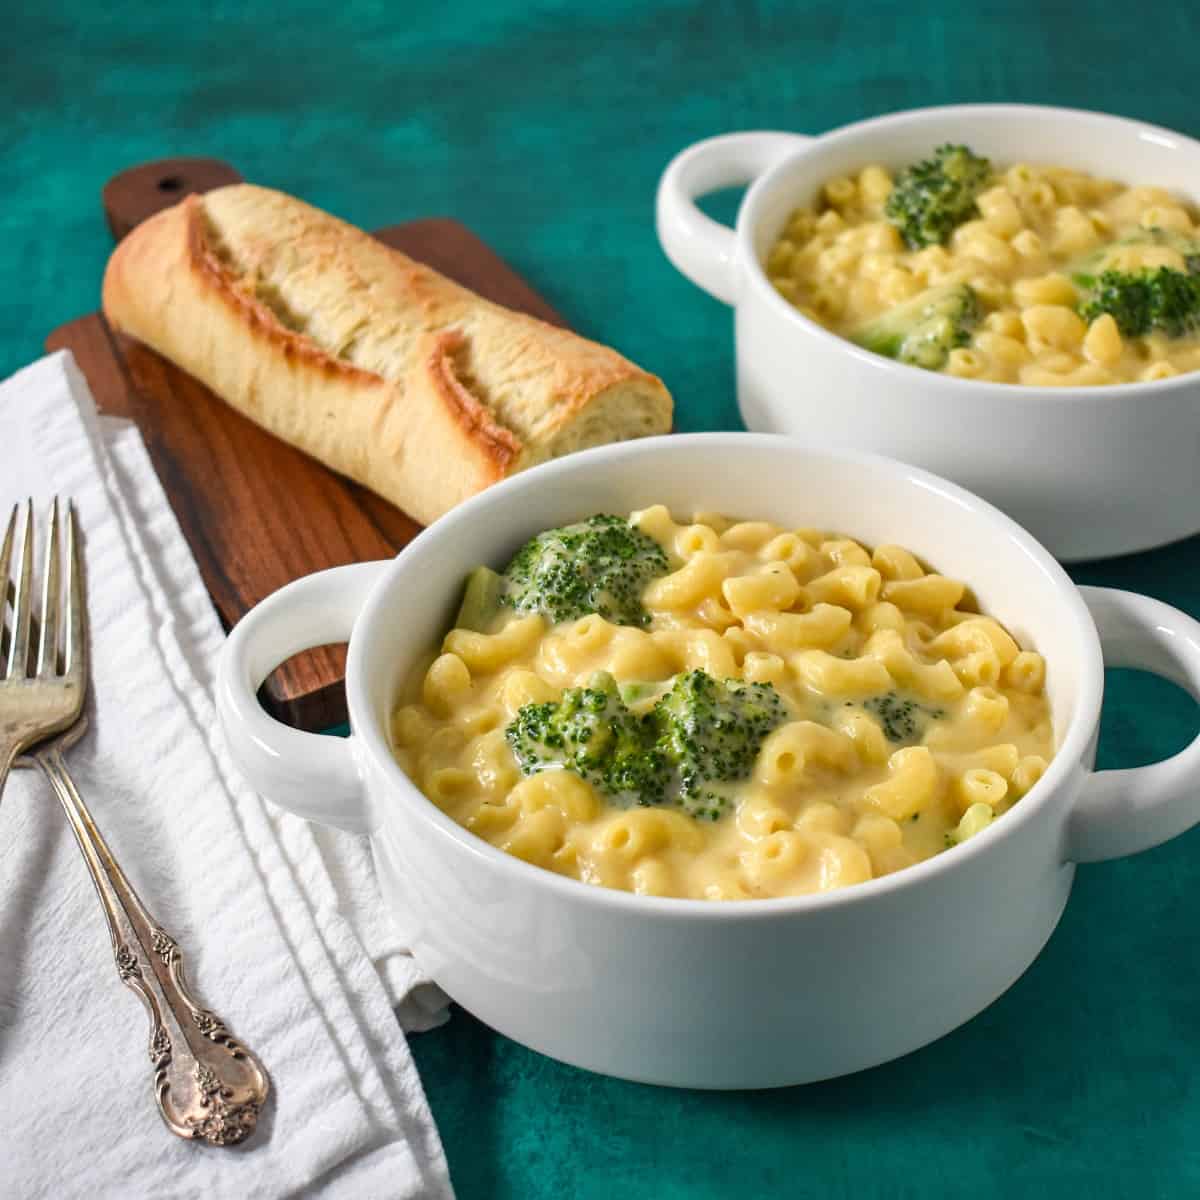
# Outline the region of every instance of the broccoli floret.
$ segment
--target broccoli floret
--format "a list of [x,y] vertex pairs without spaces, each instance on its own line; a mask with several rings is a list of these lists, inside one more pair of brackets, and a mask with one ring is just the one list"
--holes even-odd
[[964,283],[931,288],[861,327],[850,336],[853,341],[871,351],[908,364],[936,371],[944,366],[951,350],[967,344],[981,314],[978,298],[970,286]]
[[1106,313],[1111,314],[1122,334],[1130,338],[1159,330],[1173,339],[1200,330],[1200,277],[1167,267],[1129,272],[1106,270],[1092,281],[1078,275],[1075,280],[1087,289],[1079,308],[1080,315],[1089,323]]
[[575,772],[620,805],[673,805],[696,818],[717,819],[728,806],[729,794],[722,786],[746,778],[767,735],[787,718],[783,702],[771,684],[718,681],[700,669],[681,675],[648,713],[631,713],[610,674],[597,672],[587,687],[566,689],[559,701],[524,705],[506,731],[506,738],[523,774],[563,767]]
[[[1089,323],[1105,313],[1112,315],[1123,336],[1134,337],[1157,331],[1174,338],[1200,330],[1200,242],[1176,231],[1155,227],[1136,231],[1090,252],[1066,268],[1081,294],[1078,312]],[[1167,265],[1130,270],[1121,269],[1118,253],[1124,246],[1164,246],[1182,257],[1183,269]]]
[[729,796],[720,786],[748,777],[765,738],[787,718],[782,698],[770,683],[744,683],[730,679],[719,682],[700,669],[679,676],[670,692],[659,700],[651,716],[659,731],[657,745],[676,770],[679,806],[693,816],[716,820],[728,806]]
[[506,568],[502,602],[520,613],[541,613],[555,623],[595,613],[619,625],[646,625],[649,619],[639,599],[646,583],[668,571],[668,559],[660,544],[618,516],[595,515],[584,521],[538,534],[520,549]]
[[885,216],[899,231],[909,247],[913,249],[944,243],[953,229],[978,213],[975,198],[990,176],[991,168],[989,160],[975,155],[966,146],[946,144],[937,148],[932,159],[921,161],[900,172],[885,205]]
[[567,688],[559,701],[531,704],[521,707],[506,731],[506,739],[524,775],[547,769],[568,768],[621,804],[657,804],[665,801],[670,769],[664,755],[656,748],[654,732],[644,717],[633,715],[622,701],[612,675],[598,671],[587,687]]
[[885,735],[890,741],[898,743],[919,741],[928,722],[945,716],[944,710],[931,708],[912,698],[893,691],[863,700],[863,707],[878,719]]

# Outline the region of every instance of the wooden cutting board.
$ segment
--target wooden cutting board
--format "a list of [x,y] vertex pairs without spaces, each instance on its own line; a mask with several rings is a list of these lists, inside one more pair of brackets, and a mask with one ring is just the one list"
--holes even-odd
[[[418,533],[421,526],[394,507],[270,435],[219,400],[200,383],[145,347],[113,332],[97,312],[57,328],[46,340],[47,350],[71,349],[102,412],[135,420],[222,621],[228,628],[254,605],[281,586],[308,573],[347,563],[391,557]],[[457,221],[439,218],[415,221],[377,231],[374,236],[496,302],[561,326],[564,320],[482,241]],[[103,199],[110,227],[118,240],[138,223],[188,194],[239,181],[242,177],[229,165],[213,159],[175,159],[145,164],[118,175],[105,186]],[[344,647],[322,647],[290,659],[264,684],[263,701],[281,719],[309,731],[327,728],[345,720]]]

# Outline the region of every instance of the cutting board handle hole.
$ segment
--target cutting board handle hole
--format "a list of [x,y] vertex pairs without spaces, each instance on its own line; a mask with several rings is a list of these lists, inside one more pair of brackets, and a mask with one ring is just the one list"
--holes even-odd
[[297,728],[320,732],[337,726],[346,720],[344,680],[347,647],[345,643],[333,643],[300,652],[284,661],[268,676],[258,694],[259,702],[266,711],[282,722]]
[[179,175],[169,175],[159,180],[157,186],[160,191],[170,193],[180,191],[184,186],[184,181]]

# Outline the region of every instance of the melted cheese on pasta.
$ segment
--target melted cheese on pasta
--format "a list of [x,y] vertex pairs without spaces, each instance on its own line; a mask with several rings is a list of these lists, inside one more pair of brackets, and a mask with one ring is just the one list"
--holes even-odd
[[[1075,310],[1081,295],[1070,278],[1070,265],[1089,253],[1141,230],[1157,229],[1200,238],[1196,210],[1162,187],[1130,187],[1065,168],[1017,164],[995,175],[976,200],[980,216],[959,226],[945,244],[910,251],[882,212],[894,180],[884,167],[871,164],[854,177],[838,177],[824,184],[819,210],[797,209],[767,257],[766,270],[775,288],[808,317],[843,336],[934,285],[968,283],[987,313],[967,345],[951,351],[943,372],[960,377],[1043,386],[1094,385],[1157,380],[1200,369],[1200,334],[1170,338],[1159,332],[1125,339],[1108,313],[1086,324]],[[1185,270],[1184,255],[1166,245],[1122,245],[1105,262],[1122,271],[1164,267]]]
[[[912,554],[893,544],[870,550],[847,538],[701,514],[691,524],[677,525],[663,506],[635,513],[630,520],[669,551],[673,571],[646,586],[642,599],[651,619],[645,629],[613,625],[594,614],[550,628],[540,616],[500,615],[490,633],[452,629],[433,663],[413,684],[414,700],[395,711],[392,729],[396,758],[429,799],[473,833],[527,862],[594,884],[660,896],[730,899],[799,895],[844,886],[902,869],[977,831],[1016,802],[1041,776],[1054,749],[1041,655],[1019,646],[997,622],[966,607],[964,584],[927,571]],[[765,740],[751,776],[735,788],[731,812],[717,821],[694,819],[671,807],[618,808],[576,774],[558,768],[523,777],[505,738],[505,728],[524,704],[552,700],[604,669],[621,682],[660,681],[698,667],[715,677],[772,683],[788,706],[790,719]],[[879,699],[895,695],[918,704],[924,727],[904,744],[889,740],[888,710]]]

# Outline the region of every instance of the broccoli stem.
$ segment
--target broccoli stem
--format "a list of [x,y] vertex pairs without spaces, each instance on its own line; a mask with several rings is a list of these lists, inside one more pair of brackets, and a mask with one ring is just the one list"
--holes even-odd
[[504,582],[503,577],[489,567],[479,565],[468,575],[463,598],[454,627],[479,632],[487,632],[500,608]]
[[938,370],[946,364],[951,350],[967,344],[981,316],[980,304],[973,289],[965,283],[938,286],[927,290],[860,327],[850,335],[854,342],[873,352],[923,369]]

